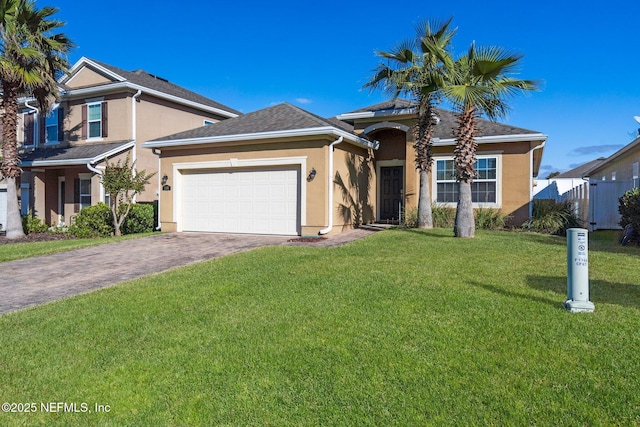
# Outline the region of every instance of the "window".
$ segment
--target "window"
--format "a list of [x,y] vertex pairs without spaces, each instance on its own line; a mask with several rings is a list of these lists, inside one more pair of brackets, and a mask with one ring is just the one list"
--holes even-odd
[[100,100],[90,100],[82,106],[82,139],[97,139],[107,137],[107,103]]
[[62,127],[63,113],[62,108],[58,108],[53,110],[45,119],[45,140],[47,144],[56,144],[63,139],[62,136]]
[[80,178],[80,205],[81,209],[86,207],[91,206],[91,178]]
[[[498,157],[483,157],[477,159],[475,164],[476,176],[471,185],[472,197],[472,203],[491,204],[498,204]],[[455,169],[453,159],[436,160],[436,202],[445,203],[457,203],[458,199],[458,185],[455,176]]]
[[632,166],[633,169],[632,176],[634,188],[637,188],[639,183],[638,184],[639,174],[639,162],[634,162]]
[[616,180],[616,171],[613,171],[611,174],[611,180],[614,181]]
[[97,138],[102,136],[102,103],[97,103],[95,104],[88,104],[88,138]]
[[216,122],[209,120],[204,120],[204,122],[203,122],[205,126],[214,124]]

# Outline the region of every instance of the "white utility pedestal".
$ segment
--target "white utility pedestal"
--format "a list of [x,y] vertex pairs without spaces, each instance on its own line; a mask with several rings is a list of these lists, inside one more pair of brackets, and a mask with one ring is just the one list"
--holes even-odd
[[595,308],[593,303],[589,301],[588,251],[588,230],[580,228],[572,228],[567,230],[567,262],[568,268],[567,299],[564,303],[564,307],[571,312],[593,312]]

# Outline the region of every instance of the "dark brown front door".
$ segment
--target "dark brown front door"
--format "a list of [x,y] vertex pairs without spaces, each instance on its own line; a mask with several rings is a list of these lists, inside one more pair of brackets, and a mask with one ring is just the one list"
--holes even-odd
[[403,198],[402,196],[403,190],[403,166],[396,166],[392,167],[380,167],[380,221],[398,221]]

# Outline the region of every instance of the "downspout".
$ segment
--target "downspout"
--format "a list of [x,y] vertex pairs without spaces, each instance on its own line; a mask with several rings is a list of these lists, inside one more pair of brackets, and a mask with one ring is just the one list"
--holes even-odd
[[[93,166],[93,161],[89,161],[86,165],[89,170],[95,173],[100,176],[102,176],[103,172]],[[100,201],[104,203],[104,188],[101,181],[100,186]]]
[[[133,95],[132,100],[132,140],[134,143],[132,150],[132,164],[135,165],[137,160],[137,140],[136,142],[137,134],[137,110],[136,103],[139,102],[139,98],[143,91],[140,89]],[[133,199],[133,203],[136,203],[137,193]],[[131,170],[135,177],[135,168]]]
[[38,139],[40,134],[39,129],[39,120],[40,110],[37,108],[31,105],[29,105],[29,100],[25,101],[25,106],[31,109],[36,112],[36,114],[34,122],[34,147],[38,147],[39,143]]
[[328,213],[328,227],[319,231],[319,235],[324,235],[328,233],[332,230],[333,226],[333,170],[334,166],[333,157],[334,146],[342,142],[344,137],[340,136],[339,138],[328,146],[329,163],[328,166],[328,203],[327,207]]
[[545,144],[546,144],[546,140],[539,145],[533,148],[530,152],[530,163],[531,173],[532,173],[530,177],[530,187],[529,208],[528,217],[531,219],[533,212],[533,157],[534,159],[533,152],[536,150],[544,148]]
[[153,154],[158,156],[158,194],[157,192],[158,199],[157,212],[157,224],[155,229],[156,231],[160,231],[161,227],[160,214],[160,203],[162,190],[161,177],[161,159],[160,157],[161,153],[156,151],[158,149],[154,148],[153,147],[152,152]]

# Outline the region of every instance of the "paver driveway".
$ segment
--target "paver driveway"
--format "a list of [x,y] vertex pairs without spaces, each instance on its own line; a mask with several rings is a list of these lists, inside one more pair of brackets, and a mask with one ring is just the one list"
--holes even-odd
[[[161,272],[176,267],[223,256],[263,246],[287,244],[290,237],[282,236],[233,235],[223,234],[176,233],[168,233],[99,245],[71,251],[7,262],[0,264],[0,314],[9,312],[105,287],[124,281],[149,274]],[[313,245],[337,245],[369,235],[373,231],[361,230],[353,230],[317,243]]]

